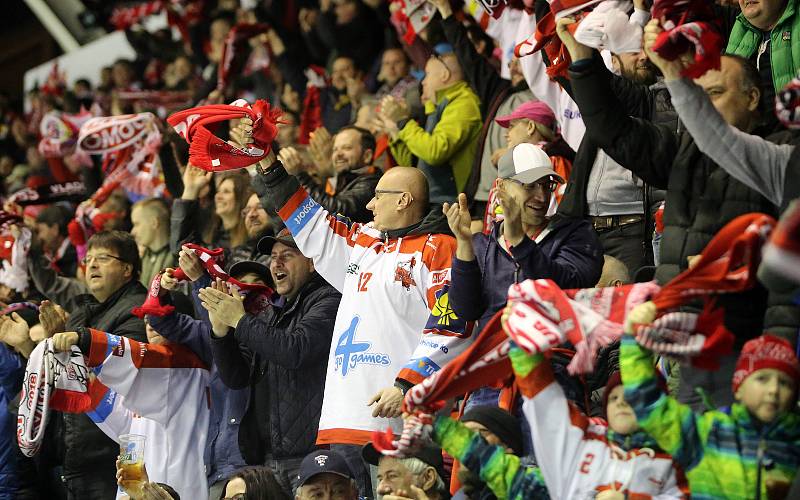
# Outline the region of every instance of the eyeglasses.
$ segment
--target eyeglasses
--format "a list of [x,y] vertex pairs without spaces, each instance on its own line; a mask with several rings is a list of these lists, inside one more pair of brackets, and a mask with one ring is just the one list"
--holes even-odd
[[543,181],[539,181],[534,183],[526,184],[514,179],[505,179],[511,182],[522,187],[528,191],[532,191],[538,188],[542,189],[545,194],[553,193],[557,188],[559,183],[554,180],[550,179]]
[[254,211],[258,212],[259,211],[265,211],[265,210],[260,204],[259,206],[251,207],[246,207],[241,210],[241,214],[242,218],[246,218],[249,214],[250,212]]
[[246,493],[240,493],[230,497],[224,497],[223,500],[245,500],[246,498]]
[[113,259],[124,263],[125,261],[119,257],[107,254],[98,254],[100,255],[91,256],[87,255],[81,261],[82,266],[88,266],[92,261],[96,261],[99,264],[104,265],[110,263]]
[[406,191],[398,190],[380,190],[376,189],[374,192],[374,196],[376,200],[380,199],[380,195],[387,194],[408,194],[412,201],[413,201],[413,197],[410,192]]

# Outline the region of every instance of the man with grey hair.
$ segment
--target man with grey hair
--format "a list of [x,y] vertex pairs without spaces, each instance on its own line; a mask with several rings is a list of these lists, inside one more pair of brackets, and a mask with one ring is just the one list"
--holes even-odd
[[392,495],[397,497],[420,498],[426,497],[430,500],[440,500],[448,498],[448,491],[444,478],[442,451],[439,447],[430,445],[425,446],[416,452],[413,457],[401,459],[383,455],[375,449],[372,443],[367,443],[362,450],[362,457],[365,462],[371,465],[377,466],[377,475],[378,483],[376,492],[378,496]]

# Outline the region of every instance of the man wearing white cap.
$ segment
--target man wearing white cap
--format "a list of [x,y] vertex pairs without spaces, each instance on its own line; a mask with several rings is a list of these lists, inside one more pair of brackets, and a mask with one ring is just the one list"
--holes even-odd
[[505,154],[498,163],[498,198],[505,220],[496,224],[490,234],[472,234],[470,230],[470,217],[466,197],[462,192],[454,205],[444,204],[443,209],[457,241],[456,257],[452,261],[451,274],[450,305],[459,318],[478,322],[476,331],[480,331],[492,316],[505,306],[509,285],[528,279],[551,279],[562,288],[585,288],[594,286],[600,277],[603,265],[603,252],[599,241],[589,222],[583,219],[557,215],[547,217],[550,200],[558,182],[564,182],[552,168],[550,159],[542,149],[534,144],[521,143]]
[[[583,288],[593,286],[600,277],[603,264],[603,252],[596,235],[586,220],[558,215],[547,217],[550,199],[557,184],[564,181],[552,168],[550,159],[542,149],[534,144],[522,143],[504,155],[498,163],[498,197],[505,220],[496,224],[490,234],[472,234],[469,229],[470,216],[466,204],[466,197],[460,194],[458,204],[444,204],[450,227],[457,239],[456,258],[453,262],[450,304],[459,316],[479,321],[478,329],[506,304],[508,287],[512,284],[527,279],[552,278],[561,288]],[[472,293],[481,288],[481,294]]]

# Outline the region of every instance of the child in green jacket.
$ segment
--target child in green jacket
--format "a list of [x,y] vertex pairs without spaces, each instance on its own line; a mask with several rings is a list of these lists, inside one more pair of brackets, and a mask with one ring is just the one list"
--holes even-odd
[[647,302],[634,309],[629,315],[620,350],[620,363],[625,399],[633,408],[639,423],[686,471],[693,499],[784,499],[800,465],[800,417],[794,410],[797,399],[797,386],[800,379],[800,363],[788,342],[778,337],[765,335],[749,341],[744,345],[733,376],[732,387],[736,402],[730,409],[709,411],[699,415],[662,391],[657,384],[652,352],[640,346],[632,335],[634,324],[650,324],[656,317],[655,304]]

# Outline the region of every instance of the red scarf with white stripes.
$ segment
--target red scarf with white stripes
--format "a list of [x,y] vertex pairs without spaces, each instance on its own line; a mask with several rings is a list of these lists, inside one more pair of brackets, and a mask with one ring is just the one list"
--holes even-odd
[[[258,314],[270,306],[275,293],[273,289],[267,285],[243,283],[227,274],[220,264],[223,260],[224,248],[219,248],[211,250],[195,244],[184,244],[198,256],[206,270],[213,280],[220,279],[236,288],[239,292],[245,296],[244,303],[245,310],[252,314]],[[132,313],[136,316],[142,318],[146,315],[163,316],[174,312],[174,306],[162,304],[160,297],[161,279],[162,273],[158,273],[152,280],[147,298],[143,305],[132,309]],[[177,268],[172,275],[177,281],[184,281],[188,279],[183,269]]]
[[[207,171],[223,171],[243,168],[258,162],[266,157],[277,134],[277,127],[282,111],[277,108],[271,108],[267,101],[259,99],[252,106],[242,98],[229,105],[205,105],[177,112],[167,118],[167,121],[181,137],[189,143],[190,163],[195,166]],[[208,127],[214,128],[220,122],[249,117],[253,121],[252,142],[245,147],[237,147],[215,136]]]

